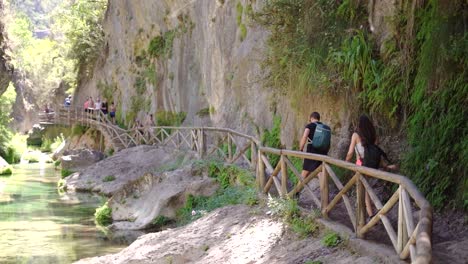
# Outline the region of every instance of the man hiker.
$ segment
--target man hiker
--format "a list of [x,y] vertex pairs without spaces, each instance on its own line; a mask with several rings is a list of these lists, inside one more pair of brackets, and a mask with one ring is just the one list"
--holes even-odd
[[[310,123],[306,126],[302,137],[300,143],[300,151],[302,151],[307,144],[306,151],[309,153],[313,153],[318,154],[327,155],[330,148],[331,130],[328,126],[320,122],[320,114],[317,112],[313,112],[309,118]],[[304,180],[309,174],[315,170],[320,166],[322,162],[310,159],[304,159],[303,168],[301,175]]]

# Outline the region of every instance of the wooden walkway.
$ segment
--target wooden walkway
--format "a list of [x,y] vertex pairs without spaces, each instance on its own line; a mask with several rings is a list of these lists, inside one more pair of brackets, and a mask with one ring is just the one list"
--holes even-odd
[[[214,154],[220,155],[227,163],[246,162],[256,173],[257,185],[260,191],[266,194],[273,188],[284,198],[292,198],[304,188],[310,193],[316,206],[321,212],[323,218],[333,221],[330,216],[339,203],[343,203],[348,217],[349,224],[353,229],[356,236],[364,239],[366,234],[375,227],[378,222],[382,223],[394,249],[401,259],[410,259],[412,263],[432,263],[432,207],[412,182],[404,176],[360,166],[326,156],[282,149],[264,147],[258,139],[226,128],[204,127],[170,127],[162,126],[125,130],[111,123],[108,118],[100,113],[87,113],[81,109],[60,108],[57,112],[39,115],[43,124],[81,125],[98,129],[112,144],[116,151],[126,148],[143,144],[164,145],[180,149],[196,151],[201,159]],[[304,179],[292,163],[291,158],[310,159],[322,161],[322,165]],[[379,195],[369,183],[370,179],[393,184],[398,186],[392,196],[384,201],[380,200]],[[366,221],[364,193],[367,192],[378,211],[376,215]],[[324,176],[320,178],[320,191],[318,196],[306,185],[320,173]],[[332,167],[352,172],[353,176],[346,182],[342,182]],[[395,206],[397,211],[397,221],[392,221],[389,213]],[[293,174],[300,181],[294,186],[287,186]],[[274,155],[279,156],[279,162],[273,166],[268,158]],[[346,219],[334,219],[342,221]]]

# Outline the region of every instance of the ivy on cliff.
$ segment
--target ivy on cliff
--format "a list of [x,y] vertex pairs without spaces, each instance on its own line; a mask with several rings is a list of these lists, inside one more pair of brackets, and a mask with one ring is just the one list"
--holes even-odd
[[319,92],[345,95],[349,102],[346,107],[353,113],[367,111],[390,127],[399,127],[407,133],[410,150],[402,162],[403,173],[411,177],[437,209],[451,201],[457,206],[468,207],[468,181],[465,167],[468,162],[468,115],[467,62],[467,39],[466,26],[467,22],[466,5],[463,1],[431,0],[419,6],[409,1],[399,6],[395,16],[389,18],[393,27],[393,36],[385,40],[381,49],[368,29],[366,7],[358,1],[292,0],[272,0],[266,2],[264,9],[255,15],[255,20],[269,29],[271,33],[268,42],[269,49],[264,64],[270,71],[267,85],[275,87],[283,92],[292,95],[292,107],[298,109],[298,102],[304,95]]

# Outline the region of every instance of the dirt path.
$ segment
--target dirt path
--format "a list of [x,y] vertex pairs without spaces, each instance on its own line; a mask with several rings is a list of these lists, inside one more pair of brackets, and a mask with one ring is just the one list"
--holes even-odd
[[209,263],[302,263],[317,260],[327,263],[379,263],[379,260],[371,256],[360,256],[343,247],[331,248],[324,247],[318,238],[313,237],[301,240],[281,222],[271,218],[263,211],[257,207],[239,206],[229,206],[217,210],[198,220],[186,226],[142,236],[127,248],[116,254],[82,260],[76,263],[98,264],[111,263],[115,264],[122,263]]

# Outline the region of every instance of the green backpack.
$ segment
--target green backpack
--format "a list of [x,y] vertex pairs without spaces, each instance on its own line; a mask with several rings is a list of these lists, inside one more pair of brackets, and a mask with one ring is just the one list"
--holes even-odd
[[316,149],[323,153],[328,153],[329,149],[330,149],[331,135],[331,131],[330,127],[324,124],[316,123],[316,127],[312,141],[312,147]]

